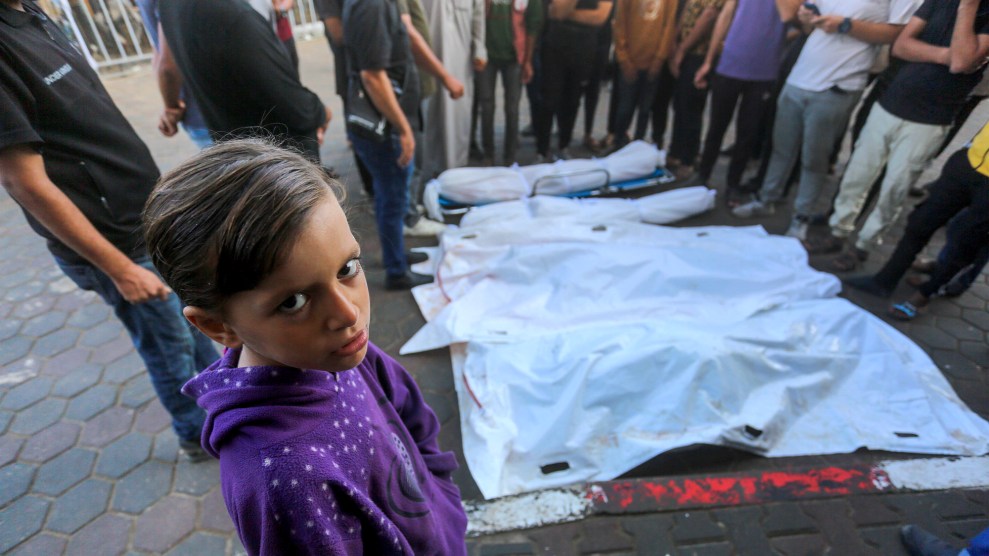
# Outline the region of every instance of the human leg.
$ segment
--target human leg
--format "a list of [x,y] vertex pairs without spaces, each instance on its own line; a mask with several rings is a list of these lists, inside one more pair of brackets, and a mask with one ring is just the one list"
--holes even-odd
[[969,187],[965,184],[981,175],[970,168],[964,149],[953,154],[946,163],[939,178],[930,188],[931,192],[930,196],[913,210],[908,218],[905,230],[889,260],[885,264],[873,277],[873,281],[887,291],[892,291],[909,268],[917,255],[927,244],[935,232],[968,205]]
[[352,136],[354,147],[372,175],[375,192],[375,216],[382,253],[386,276],[393,279],[406,273],[408,268],[404,247],[404,240],[402,226],[407,200],[407,185],[411,175],[412,163],[403,169],[396,163],[402,151],[397,136],[393,136],[380,144],[358,136]]
[[[144,363],[159,399],[171,416],[173,429],[181,440],[198,442],[205,415],[192,399],[182,395],[181,388],[187,381],[217,358],[217,354],[211,343],[199,331],[192,328],[183,316],[181,303],[175,294],[171,294],[165,299],[132,304],[124,299],[109,276],[89,264],[71,264],[57,259],[62,271],[82,289],[96,292],[113,310],[124,326]],[[148,259],[134,261],[149,270],[155,271]]]
[[664,63],[657,78],[649,79],[647,74],[637,111],[635,132],[633,138],[637,140],[643,139],[651,119],[653,127],[652,137],[658,148],[662,148],[664,144],[663,140],[666,132],[669,109],[674,92],[675,80],[667,65]]
[[498,74],[502,63],[489,60],[483,71],[477,73],[477,100],[480,112],[481,144],[486,157],[493,158],[495,153],[494,132],[495,92]]
[[820,92],[807,92],[806,97],[803,137],[801,149],[801,161],[800,182],[794,206],[794,215],[809,217],[828,178],[831,154],[836,136],[843,132],[849,113],[854,107],[860,96],[860,92],[839,92],[829,90]]
[[955,233],[949,236],[949,254],[944,264],[937,265],[928,282],[920,286],[917,291],[928,298],[937,293],[984,250],[989,240],[989,184],[984,177],[981,185],[968,184],[968,195],[962,198],[969,202],[968,210],[959,215],[954,223]]
[[503,66],[501,73],[504,93],[505,129],[503,161],[506,166],[516,162],[516,158],[519,138],[519,106],[522,86],[521,79],[521,65],[515,62]]
[[685,165],[691,166],[695,164],[699,149],[703,122],[703,114],[707,98],[707,89],[696,89],[693,83],[693,78],[703,61],[703,57],[693,54],[689,54],[684,57],[680,67],[680,75],[677,79],[673,98],[674,114],[672,136],[669,152],[670,156]]
[[617,137],[624,138],[627,134],[633,118],[638,101],[638,96],[641,89],[641,83],[644,73],[640,71],[635,74],[630,82],[624,75],[619,75],[617,80],[618,86],[614,94],[618,95],[615,120],[615,133]]
[[780,95],[777,104],[777,116],[773,128],[773,149],[765,179],[759,193],[760,202],[766,204],[776,203],[782,198],[786,183],[800,153],[804,132],[804,118],[805,100],[800,89],[786,84]]
[[726,186],[731,189],[738,189],[741,184],[741,178],[748,163],[755,152],[756,146],[759,142],[758,134],[763,116],[768,108],[773,85],[773,81],[743,81],[741,88],[741,99],[736,119],[736,134],[734,146],[726,178]]
[[590,66],[586,63],[587,57],[593,55],[595,45],[585,46],[569,55],[566,73],[557,120],[558,130],[559,150],[564,151],[570,145],[577,115],[579,111],[582,92],[586,88],[590,72]]
[[203,149],[213,144],[213,141],[207,128],[203,127],[199,127],[187,126],[183,124],[180,124],[188,136],[199,149]]
[[735,110],[738,98],[740,94],[742,81],[716,74],[712,78],[711,93],[711,111],[701,159],[698,169],[698,174],[705,180],[709,179],[720,152],[722,142]]
[[[949,130],[949,126],[928,125],[902,121],[897,133],[891,137],[890,152],[885,177],[875,204],[859,232],[856,244],[860,249],[867,249],[879,241],[881,236],[898,217],[906,200],[910,187],[918,178],[927,164],[940,147],[942,140]],[[881,105],[876,105],[872,111],[884,111]]]
[[537,153],[545,157],[549,154],[551,134],[554,120],[560,108],[563,94],[564,80],[566,76],[565,68],[566,54],[551,44],[544,44],[542,51],[543,56],[542,65],[541,110],[535,114],[535,125]]

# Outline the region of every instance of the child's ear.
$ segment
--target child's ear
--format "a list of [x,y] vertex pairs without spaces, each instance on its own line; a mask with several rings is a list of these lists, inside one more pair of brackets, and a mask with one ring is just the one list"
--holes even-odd
[[237,348],[241,347],[243,343],[235,331],[226,325],[226,323],[213,312],[194,306],[187,306],[183,308],[183,313],[187,320],[191,323],[209,338],[229,348]]

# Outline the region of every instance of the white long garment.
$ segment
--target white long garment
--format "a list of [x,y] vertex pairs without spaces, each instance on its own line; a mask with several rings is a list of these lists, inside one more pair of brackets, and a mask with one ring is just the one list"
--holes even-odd
[[471,110],[473,100],[474,88],[472,58],[487,59],[485,43],[485,0],[422,0],[429,25],[433,51],[450,73],[465,85],[465,95],[453,101],[445,91],[439,91],[429,99],[429,118],[425,123],[425,145],[423,168],[426,174],[430,178],[449,168],[466,166],[468,159]]

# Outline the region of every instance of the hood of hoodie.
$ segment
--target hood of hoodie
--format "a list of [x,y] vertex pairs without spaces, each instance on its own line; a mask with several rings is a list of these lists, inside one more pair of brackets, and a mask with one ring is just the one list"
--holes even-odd
[[205,451],[218,458],[220,449],[224,444],[256,427],[266,431],[266,442],[279,441],[278,431],[283,431],[285,440],[295,435],[299,423],[318,418],[317,406],[334,398],[333,384],[341,380],[347,380],[354,369],[337,373],[278,366],[236,367],[241,353],[239,349],[227,349],[218,361],[188,381],[182,388],[182,393],[196,401],[207,413],[201,441]]

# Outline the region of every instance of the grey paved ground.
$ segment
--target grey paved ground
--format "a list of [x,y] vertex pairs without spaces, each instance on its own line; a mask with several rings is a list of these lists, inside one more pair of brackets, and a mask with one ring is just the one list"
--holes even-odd
[[[0,454],[0,554],[232,554],[242,551],[222,504],[215,461],[196,465],[176,462],[177,443],[130,341],[111,313],[93,294],[81,292],[56,269],[42,242],[28,228],[14,203],[0,192]],[[903,554],[895,535],[898,525],[914,521],[959,540],[989,525],[989,491],[949,491],[936,493],[883,495],[705,511],[677,512],[594,518],[576,523],[470,540],[473,555],[550,554]],[[954,300],[939,300],[915,323],[895,325],[929,352],[962,397],[977,413],[989,418],[989,349],[987,345],[989,286],[985,274],[967,294]],[[365,199],[355,186],[356,174],[337,119],[322,150],[324,161],[338,169],[349,186],[353,220],[364,244],[373,299],[374,340],[392,354],[423,322],[408,293],[383,292],[379,252]],[[768,460],[721,448],[693,448],[661,456],[630,472],[629,477],[786,468],[793,465],[860,462],[900,456],[867,452],[835,456]],[[159,101],[149,70],[142,68],[104,82],[165,170],[195,151],[186,137],[162,138],[154,128]],[[399,359],[413,372],[443,423],[442,446],[460,452],[459,423],[447,352],[439,350]],[[300,44],[303,80],[340,114],[340,104],[332,92],[332,67],[322,38]],[[721,208],[691,220],[685,225],[736,224]],[[466,498],[480,497],[465,468],[455,475]],[[880,314],[886,304],[854,295],[851,299]],[[784,229],[784,216],[763,222],[772,233]],[[523,158],[534,155],[531,139],[522,140]],[[606,99],[601,100],[597,129],[601,130]],[[985,121],[985,110],[972,119]]]

